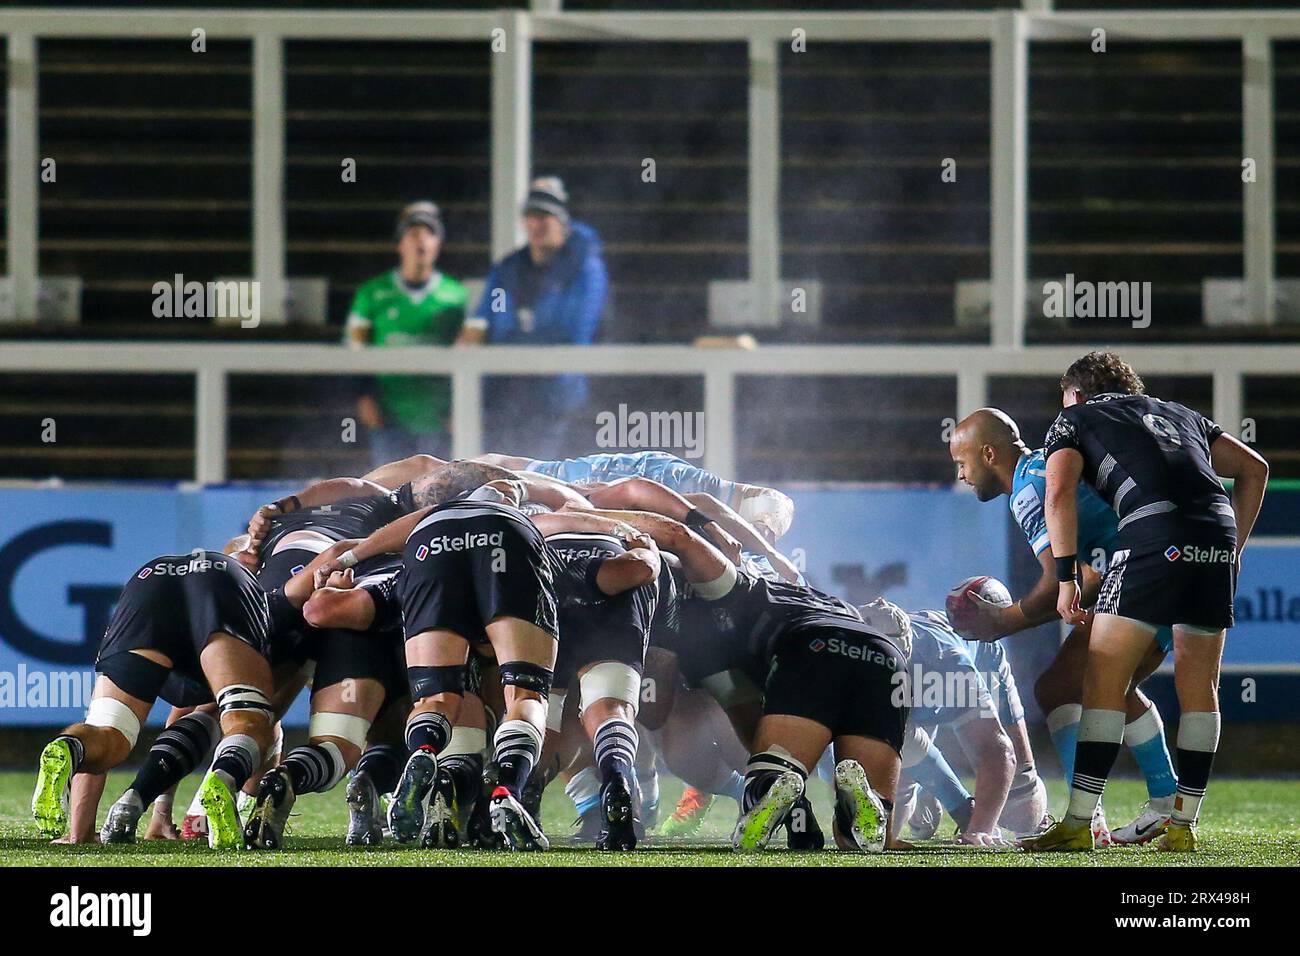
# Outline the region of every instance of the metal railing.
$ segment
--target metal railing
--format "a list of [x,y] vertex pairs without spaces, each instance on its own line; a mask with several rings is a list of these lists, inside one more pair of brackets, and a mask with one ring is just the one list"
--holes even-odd
[[[765,346],[754,350],[663,346],[591,346],[451,348],[421,347],[353,351],[332,345],[57,343],[7,343],[0,347],[0,372],[40,370],[70,373],[187,373],[196,376],[196,481],[210,483],[226,479],[228,376],[237,373],[332,376],[377,373],[448,375],[452,381],[453,453],[460,458],[495,449],[483,447],[482,380],[487,375],[555,375],[572,372],[597,375],[702,377],[705,424],[705,465],[721,475],[736,474],[735,401],[738,376],[918,376],[956,379],[955,420],[986,403],[990,376],[1058,376],[1082,351],[1078,346],[1038,346],[1022,349],[970,345],[908,346]],[[1213,380],[1213,418],[1234,434],[1242,428],[1244,375],[1286,375],[1300,373],[1300,345],[1235,345],[1208,347],[1126,346],[1123,353],[1143,374],[1210,375]]]
[[[1244,258],[1248,319],[1263,324],[1272,321],[1275,235],[1272,42],[1300,38],[1300,12],[1200,11],[1053,12],[1043,0],[1026,0],[1026,10],[979,13],[564,13],[555,0],[535,0],[530,11],[454,12],[44,9],[15,7],[0,12],[8,59],[7,268],[20,315],[35,315],[39,231],[36,172],[39,168],[37,62],[40,38],[172,38],[185,43],[198,26],[212,39],[251,39],[253,47],[253,271],[265,303],[278,303],[285,276],[284,156],[285,148],[283,43],[288,40],[498,41],[491,62],[491,247],[496,257],[519,244],[518,212],[531,168],[532,51],[535,44],[556,41],[735,41],[749,44],[749,277],[760,305],[773,295],[780,278],[780,116],[778,47],[802,30],[807,42],[987,42],[991,48],[991,340],[987,346],[765,347],[753,352],[652,346],[394,350],[354,352],[331,346],[194,344],[5,344],[0,347],[0,370],[88,372],[165,371],[194,373],[197,392],[196,479],[210,483],[226,476],[226,377],[235,372],[341,374],[384,372],[451,374],[456,454],[482,451],[481,384],[483,375],[555,373],[701,375],[704,379],[708,466],[726,475],[735,469],[734,412],[736,376],[785,374],[912,375],[956,377],[957,414],[983,404],[991,374],[1056,375],[1079,353],[1077,347],[1026,346],[1028,63],[1031,42],[1090,42],[1096,28],[1117,39],[1157,41],[1230,40],[1241,42],[1243,61],[1243,156],[1256,159],[1257,182],[1244,186]],[[1300,346],[1135,346],[1124,351],[1143,372],[1213,375],[1215,419],[1235,431],[1240,426],[1244,375],[1300,372]]]

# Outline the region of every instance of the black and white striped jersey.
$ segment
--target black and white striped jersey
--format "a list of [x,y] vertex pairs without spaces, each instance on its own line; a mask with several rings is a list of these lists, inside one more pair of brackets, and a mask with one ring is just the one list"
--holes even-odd
[[1129,547],[1168,542],[1171,532],[1191,524],[1207,528],[1217,525],[1229,533],[1235,533],[1235,520],[1230,500],[1212,466],[1210,447],[1224,430],[1204,416],[1180,404],[1147,396],[1107,393],[1063,410],[1049,430],[1045,443],[1045,457],[1070,447],[1083,455],[1083,478],[1116,513],[1121,543]]

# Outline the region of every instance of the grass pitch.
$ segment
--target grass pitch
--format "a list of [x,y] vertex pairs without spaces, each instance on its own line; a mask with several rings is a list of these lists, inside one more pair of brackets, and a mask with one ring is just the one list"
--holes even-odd
[[[10,866],[200,866],[212,864],[250,866],[516,866],[553,865],[606,866],[878,866],[948,867],[959,866],[1295,866],[1300,864],[1300,780],[1214,780],[1200,829],[1200,849],[1193,855],[1160,854],[1154,847],[1114,848],[1089,854],[1029,856],[1015,851],[993,851],[954,846],[941,839],[924,842],[916,849],[872,857],[838,852],[792,853],[782,847],[760,855],[744,856],[731,852],[728,839],[738,811],[731,799],[717,798],[698,835],[688,840],[651,839],[631,854],[608,854],[569,845],[574,810],[558,785],[547,788],[542,821],[554,848],[547,854],[513,854],[470,850],[426,851],[388,843],[380,847],[350,848],[343,845],[347,817],[342,785],[330,793],[306,795],[297,802],[283,852],[214,855],[205,844],[155,841],[129,846],[53,846],[39,838],[28,810],[35,772],[0,772],[0,864]],[[1141,782],[1116,779],[1108,788],[1106,804],[1110,824],[1118,826],[1133,818],[1146,794]],[[809,786],[818,817],[829,835],[831,789],[818,779]],[[100,809],[100,824],[109,804],[130,783],[131,773],[111,774]],[[200,779],[194,774],[182,783],[176,802],[178,823]],[[670,813],[681,791],[681,783],[665,779],[663,789],[664,814]],[[1062,782],[1050,784],[1053,808],[1059,810],[1066,800]],[[951,834],[952,824],[948,820],[940,833]]]

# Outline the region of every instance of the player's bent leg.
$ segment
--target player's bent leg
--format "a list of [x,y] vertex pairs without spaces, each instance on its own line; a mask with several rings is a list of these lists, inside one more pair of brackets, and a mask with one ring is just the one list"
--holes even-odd
[[830,729],[814,721],[790,715],[765,715],[759,721],[754,738],[754,752],[747,765],[741,813],[732,835],[732,847],[741,852],[759,851],[766,847],[777,828],[786,823],[803,793],[809,767],[814,766],[831,739]]
[[539,825],[522,803],[522,791],[540,756],[546,731],[547,703],[555,663],[556,640],[549,632],[527,621],[511,617],[499,617],[488,624],[485,629],[498,659],[505,699],[505,714],[495,734],[492,767],[497,783],[491,795],[489,810],[493,830],[505,837],[512,850],[546,850],[549,844]]
[[602,661],[580,668],[581,720],[593,747],[594,758],[602,780],[600,803],[603,827],[596,842],[597,850],[632,850],[637,841],[634,823],[633,791],[635,776],[634,768],[639,741],[635,723],[640,690],[640,675],[634,667],[617,661]]
[[1190,852],[1196,849],[1196,827],[1218,745],[1220,730],[1218,691],[1220,667],[1225,637],[1225,631],[1178,624],[1174,629],[1175,683],[1181,710],[1176,746],[1179,772],[1176,795],[1168,829],[1157,846],[1167,852]]
[[835,773],[836,797],[834,827],[836,844],[842,849],[860,852],[880,853],[889,845],[890,817],[901,771],[900,756],[891,746],[881,741],[852,734],[835,739],[836,768]]
[[[69,821],[72,777],[78,773],[105,773],[125,761],[136,742],[140,729],[153,703],[153,696],[146,700],[127,691],[102,671],[97,679],[85,720],[67,728],[43,749],[39,759],[38,773],[31,804],[33,816],[43,837],[53,839],[64,835]],[[171,662],[161,663],[136,652],[126,652],[113,657],[129,656],[142,665],[153,665],[153,669],[161,669],[163,678]],[[156,689],[151,681],[142,681],[138,687],[149,685],[156,697]],[[138,689],[136,684],[124,678],[123,682],[133,689]]]
[[1051,739],[1060,761],[1067,786],[1071,783],[1079,723],[1082,711],[1083,676],[1087,665],[1088,641],[1091,627],[1091,620],[1073,628],[1062,643],[1055,657],[1034,685],[1035,699],[1046,719]]
[[146,808],[198,767],[207,757],[220,735],[220,727],[213,707],[184,714],[169,724],[157,737],[131,785],[109,809],[101,834],[104,843],[135,843],[137,825]]
[[1092,624],[1087,669],[1084,676],[1083,707],[1068,809],[1063,819],[1042,833],[1020,842],[1022,849],[1038,852],[1083,851],[1094,849],[1093,823],[1110,773],[1122,742],[1125,719],[1125,696],[1133,676],[1147,651],[1156,628],[1143,622],[1111,614],[1096,614]]
[[255,803],[244,831],[245,844],[248,849],[279,849],[283,844],[285,826],[298,795],[331,790],[359,760],[371,723],[383,702],[385,692],[382,682],[372,678],[355,678],[323,687],[312,694],[308,744],[290,751],[281,764],[264,774],[258,786]]
[[274,740],[275,709],[271,699],[273,684],[270,665],[256,649],[231,635],[214,633],[200,656],[200,663],[210,686],[215,689],[223,736],[216,749],[212,766],[200,785],[199,798],[208,822],[208,844],[213,849],[240,849],[245,844],[235,796],[261,765]]
[[399,842],[410,843],[421,837],[426,823],[426,807],[438,770],[438,754],[448,745],[463,699],[469,644],[463,637],[447,630],[429,630],[409,638],[405,644],[411,697],[414,704],[404,732],[409,755],[388,809],[389,829]]

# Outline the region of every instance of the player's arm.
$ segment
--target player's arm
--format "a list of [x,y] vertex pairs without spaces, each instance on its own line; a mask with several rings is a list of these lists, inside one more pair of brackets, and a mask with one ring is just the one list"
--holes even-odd
[[311,626],[319,628],[338,628],[359,631],[367,631],[376,618],[377,611],[372,594],[366,588],[355,588],[352,568],[343,571],[331,573],[325,586],[313,592],[302,609],[304,618]]
[[743,549],[765,556],[772,565],[785,580],[796,583],[799,579],[799,572],[792,562],[776,549],[747,521],[727,505],[712,495],[704,492],[684,494],[688,502],[738,541]]
[[304,568],[291,577],[283,586],[282,592],[287,600],[297,609],[303,608],[315,589],[315,574],[318,569],[337,561],[346,553],[361,543],[359,539],[345,539],[335,543],[315,556]]
[[514,471],[515,478],[520,482],[526,494],[525,500],[537,502],[557,511],[566,508],[573,510],[588,510],[593,507],[586,497],[570,484],[559,479],[527,471]]
[[1081,608],[1081,594],[1076,578],[1077,566],[1078,517],[1077,512],[1077,486],[1083,470],[1083,456],[1075,448],[1063,447],[1052,452],[1047,460],[1045,503],[1045,516],[1058,586],[1057,609],[1063,620],[1072,625],[1081,623],[1085,616]]
[[1240,555],[1256,521],[1266,489],[1270,466],[1265,459],[1242,442],[1224,432],[1216,438],[1210,448],[1212,466],[1219,477],[1233,479],[1232,503],[1237,529],[1237,551]]
[[665,516],[648,512],[613,510],[598,510],[592,514],[606,516],[625,523],[649,537],[660,550],[668,552],[676,556],[688,581],[705,597],[717,590],[724,594],[731,589],[736,577],[735,565],[717,548],[694,530],[679,522]]
[[313,581],[316,587],[325,586],[330,574],[350,568],[362,561],[382,554],[401,553],[407,539],[419,523],[434,508],[430,506],[416,510],[378,529],[366,538],[353,544],[337,555],[318,563],[319,556],[308,566],[313,568]]
[[994,712],[990,710],[963,721],[953,727],[963,747],[976,769],[976,785],[970,822],[962,836],[964,842],[982,845],[990,843],[990,836],[997,832],[997,823],[1002,813],[1015,773],[1015,755],[1011,741]]
[[654,581],[660,573],[661,561],[659,550],[653,539],[626,523],[587,511],[539,514],[532,519],[545,536],[568,532],[610,534],[623,540],[627,548],[624,553],[604,559],[599,566],[595,581],[597,588],[606,596],[613,596]]
[[409,457],[385,464],[363,476],[363,480],[374,483],[386,489],[394,489],[448,463],[444,460],[428,454],[417,454]]
[[364,478],[340,477],[318,481],[296,493],[276,500],[260,507],[250,520],[247,531],[250,537],[249,551],[256,554],[268,531],[273,517],[297,510],[329,504],[351,497],[373,497],[389,494],[389,488]]
[[714,519],[696,507],[682,495],[651,479],[633,476],[595,487],[588,494],[591,504],[598,509],[615,509],[656,513],[665,516],[703,533],[734,561],[738,563],[741,549],[740,543]]

